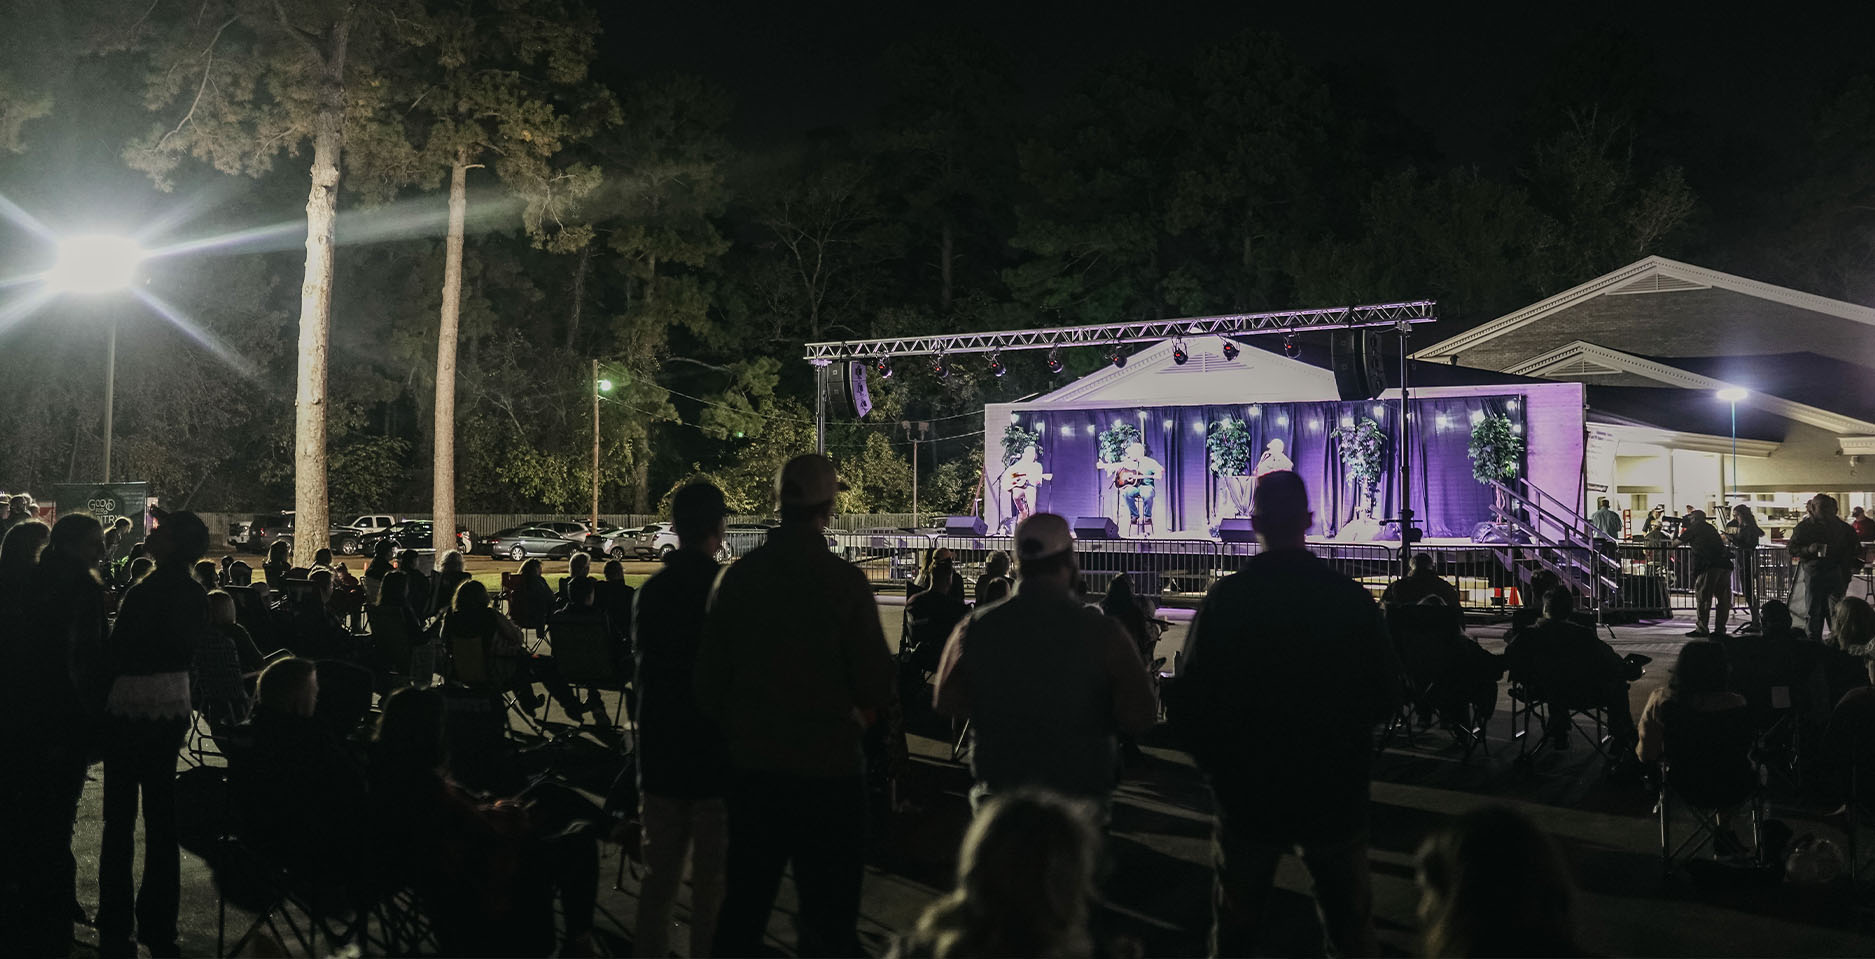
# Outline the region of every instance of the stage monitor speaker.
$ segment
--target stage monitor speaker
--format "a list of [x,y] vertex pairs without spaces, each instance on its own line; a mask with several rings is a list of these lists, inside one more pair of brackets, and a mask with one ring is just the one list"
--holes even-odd
[[1119,538],[1117,524],[1110,518],[1098,516],[1082,516],[1076,518],[1073,524],[1074,535],[1077,539],[1088,540],[1111,540]]
[[1527,544],[1528,540],[1523,533],[1506,524],[1493,523],[1486,521],[1475,525],[1470,538],[1473,543],[1496,544]]
[[1246,517],[1223,518],[1219,522],[1217,535],[1223,543],[1253,543],[1257,541],[1251,519]]
[[1369,399],[1379,396],[1387,387],[1383,353],[1379,333],[1372,329],[1337,330],[1331,338],[1331,363],[1339,398],[1344,401]]
[[981,517],[973,516],[948,516],[945,525],[945,531],[947,535],[956,536],[981,536],[985,534],[987,529],[985,522]]

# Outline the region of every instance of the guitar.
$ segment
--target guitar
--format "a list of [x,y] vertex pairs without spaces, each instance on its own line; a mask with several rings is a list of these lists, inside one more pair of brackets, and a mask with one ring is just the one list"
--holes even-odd
[[1034,474],[1027,472],[1016,472],[1009,475],[1006,484],[1006,492],[1013,493],[1019,490],[1030,488],[1038,482],[1053,480],[1052,473],[1045,473]]
[[1127,487],[1137,485],[1143,475],[1141,471],[1127,468],[1118,469],[1114,476],[1113,484],[1116,489],[1123,489]]

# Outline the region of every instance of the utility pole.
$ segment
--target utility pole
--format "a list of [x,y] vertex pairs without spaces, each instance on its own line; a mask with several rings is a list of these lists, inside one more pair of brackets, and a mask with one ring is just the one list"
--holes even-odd
[[906,430],[908,438],[912,445],[912,520],[914,528],[918,527],[920,515],[919,504],[919,447],[928,435],[930,427],[930,421],[901,421],[900,426]]
[[104,389],[103,441],[102,448],[102,481],[107,484],[112,480],[112,459],[115,367],[118,325],[118,316],[113,312],[108,329],[105,384]]
[[592,393],[592,463],[590,520],[589,531],[594,532],[598,531],[599,494],[600,482],[600,395],[603,390],[603,383],[599,375],[599,363],[596,357],[592,361],[591,389]]

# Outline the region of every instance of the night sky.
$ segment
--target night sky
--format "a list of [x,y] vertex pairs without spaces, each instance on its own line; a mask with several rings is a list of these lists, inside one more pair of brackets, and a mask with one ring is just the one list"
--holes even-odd
[[[1090,69],[1131,54],[1175,61],[1203,43],[1251,28],[1280,33],[1296,53],[1331,79],[1395,108],[1411,126],[1416,147],[1441,162],[1504,170],[1523,161],[1516,124],[1549,84],[1610,85],[1612,95],[1643,100],[1652,135],[1684,165],[1704,201],[1725,205],[1734,191],[1757,189],[1750,175],[1785,148],[1815,105],[1850,75],[1865,69],[1875,9],[1773,10],[1758,6],[1743,18],[1714,5],[1583,4],[1514,9],[1507,5],[1476,5],[1428,15],[1429,4],[1356,11],[1340,4],[1001,4],[997,3],[883,4],[837,0],[811,4],[609,4],[605,47],[619,72],[696,72],[723,82],[737,97],[736,139],[745,147],[772,145],[818,128],[856,125],[880,104],[878,58],[890,44],[933,28],[972,28],[1012,52],[1029,107],[1041,112]],[[1580,50],[1623,45],[1637,57],[1636,70],[1617,77],[1580,64]]]

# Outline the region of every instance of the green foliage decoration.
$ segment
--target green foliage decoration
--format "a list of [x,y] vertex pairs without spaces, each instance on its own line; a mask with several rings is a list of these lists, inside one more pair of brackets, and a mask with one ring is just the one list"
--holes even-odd
[[1002,439],[1004,465],[1012,464],[1019,458],[1024,448],[1032,445],[1036,447],[1038,460],[1045,451],[1043,443],[1042,428],[1038,425],[1031,430],[1017,423],[1011,423],[1005,427]]
[[1371,516],[1376,504],[1378,485],[1386,466],[1387,456],[1387,435],[1373,418],[1363,417],[1354,423],[1337,426],[1330,434],[1337,443],[1337,457],[1365,495],[1367,513]]
[[1514,478],[1520,471],[1525,445],[1522,437],[1515,429],[1511,420],[1506,416],[1500,414],[1485,416],[1473,425],[1468,447],[1474,478],[1482,484]]
[[1137,442],[1142,442],[1142,435],[1138,427],[1130,423],[1120,422],[1111,428],[1101,432],[1098,437],[1099,448],[1102,462],[1115,463],[1123,459],[1126,447]]
[[1251,437],[1247,426],[1243,421],[1232,418],[1226,418],[1212,424],[1206,439],[1211,472],[1220,476],[1247,476],[1252,463]]

